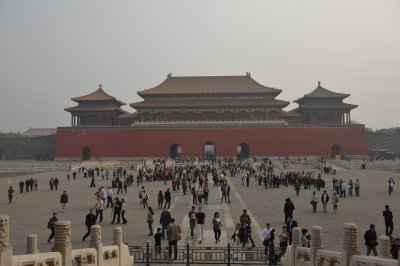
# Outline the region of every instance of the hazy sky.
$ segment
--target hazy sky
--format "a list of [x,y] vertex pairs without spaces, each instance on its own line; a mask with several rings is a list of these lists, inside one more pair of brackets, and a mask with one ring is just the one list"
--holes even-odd
[[[30,1],[0,0],[0,132],[24,131],[29,127],[46,127],[69,126],[71,115],[62,109],[75,105],[70,98],[87,94],[97,89],[100,82],[108,93],[127,103],[139,101],[136,91],[156,86],[171,72],[174,76],[197,75],[243,75],[249,71],[255,80],[266,86],[273,86],[284,91],[276,98],[292,101],[315,89],[319,80],[325,88],[338,92],[351,93],[346,102],[360,105],[352,113],[352,119],[374,128],[400,126],[399,110],[400,88],[400,0],[346,0],[324,1],[295,0],[291,1],[243,0],[160,1],[40,0]],[[286,110],[292,109],[298,105],[292,103]],[[131,107],[124,109],[133,112]]]

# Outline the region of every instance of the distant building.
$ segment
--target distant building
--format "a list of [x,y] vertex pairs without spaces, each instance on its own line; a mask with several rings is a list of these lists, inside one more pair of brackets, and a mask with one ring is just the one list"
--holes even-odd
[[368,149],[363,125],[350,123],[350,111],[358,106],[342,102],[350,95],[330,91],[322,87],[319,82],[316,89],[295,101],[300,106],[288,112],[283,110],[290,102],[276,99],[282,90],[258,84],[248,72],[243,76],[211,76],[173,77],[170,73],[160,85],[137,92],[144,100],[129,105],[137,111],[130,114],[120,108],[125,104],[102,90],[101,86],[96,91],[85,96],[71,98],[79,105],[64,109],[72,114],[71,127],[58,129],[57,138],[56,157],[61,158],[119,157],[196,156],[278,156],[303,155],[324,156],[347,155],[367,155]]
[[29,129],[19,135],[30,138],[33,137],[39,137],[46,136],[55,135],[57,130],[56,128],[35,128],[29,127]]
[[356,105],[343,103],[343,100],[351,95],[347,94],[333,92],[322,87],[320,82],[318,82],[318,87],[311,92],[296,100],[294,102],[299,104],[299,107],[292,111],[300,115],[299,118],[301,124],[348,124],[351,122],[350,117],[350,111],[358,106]]
[[101,85],[99,85],[99,88],[95,91],[87,95],[73,98],[71,99],[79,104],[73,107],[65,108],[65,111],[71,112],[71,126],[113,126],[118,125],[118,117],[123,114],[128,113],[120,108],[122,106],[126,104],[109,95],[103,90]]

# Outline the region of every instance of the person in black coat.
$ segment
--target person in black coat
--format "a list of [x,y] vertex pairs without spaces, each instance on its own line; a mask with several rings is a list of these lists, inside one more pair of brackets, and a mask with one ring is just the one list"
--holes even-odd
[[162,233],[162,238],[164,241],[165,237],[165,234],[166,230],[168,227],[170,223],[171,218],[171,214],[170,213],[167,209],[168,208],[164,208],[163,211],[160,216],[160,222],[162,230],[161,235]]
[[166,192],[165,190],[164,197],[165,203],[164,208],[168,207],[167,206],[167,204],[169,209],[170,207],[171,198],[171,194],[168,187]]
[[393,231],[393,215],[388,205],[385,205],[385,210],[383,211],[383,215],[385,224],[386,232],[386,236],[391,236]]
[[88,230],[86,234],[84,235],[82,239],[84,243],[85,240],[90,234],[91,227],[96,224],[96,217],[94,213],[93,214],[94,210],[93,207],[91,210],[90,208],[90,213],[86,215],[85,224]]
[[284,205],[284,209],[285,219],[284,223],[287,223],[288,221],[288,216],[293,215],[293,210],[294,212],[295,207],[290,198],[287,198],[285,203]]
[[368,257],[371,252],[372,249],[374,256],[377,256],[377,252],[376,247],[378,244],[377,239],[377,235],[375,230],[375,226],[376,225],[372,224],[370,225],[370,229],[365,232],[364,236],[365,242],[366,247],[367,245],[367,255]]
[[292,242],[292,234],[293,228],[298,227],[298,225],[297,221],[294,220],[292,215],[289,215],[288,218],[287,225],[286,225],[289,237],[289,244],[293,243]]

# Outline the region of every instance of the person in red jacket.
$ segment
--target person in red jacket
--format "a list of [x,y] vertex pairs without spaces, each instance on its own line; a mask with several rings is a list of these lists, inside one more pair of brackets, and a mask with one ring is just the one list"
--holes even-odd
[[65,190],[64,190],[62,195],[61,196],[60,201],[62,209],[63,212],[67,212],[68,194],[67,196],[67,194]]

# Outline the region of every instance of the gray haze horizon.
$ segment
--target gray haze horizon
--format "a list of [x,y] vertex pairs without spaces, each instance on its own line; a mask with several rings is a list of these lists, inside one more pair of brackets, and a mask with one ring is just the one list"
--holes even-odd
[[[96,90],[101,83],[107,93],[126,103],[136,102],[142,100],[135,92],[159,85],[171,72],[173,76],[195,76],[244,75],[248,71],[258,83],[283,90],[277,99],[293,101],[316,88],[318,80],[328,90],[352,94],[345,102],[359,105],[351,113],[351,119],[374,129],[400,126],[400,120],[396,111],[400,97],[400,2],[395,0],[381,1],[376,0],[330,1],[311,0],[293,1],[239,0],[201,1],[134,1],[76,0],[62,1],[40,0],[31,1],[1,0],[0,8],[0,132],[22,132],[30,128],[70,126],[70,114],[63,109],[77,105],[70,98],[87,94]],[[291,103],[285,110],[294,109],[298,104]],[[131,107],[125,105],[124,110],[134,112]]]

